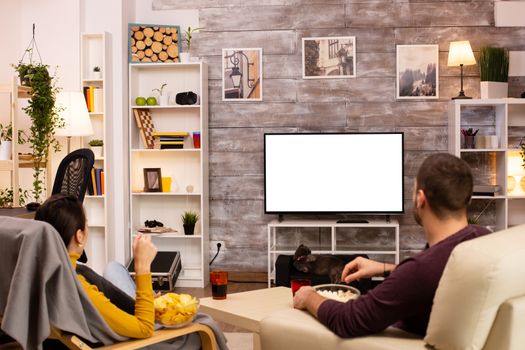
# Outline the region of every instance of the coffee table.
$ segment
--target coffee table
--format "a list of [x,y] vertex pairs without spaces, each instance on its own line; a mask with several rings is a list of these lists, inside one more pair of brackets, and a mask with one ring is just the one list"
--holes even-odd
[[228,294],[226,300],[214,300],[210,297],[200,299],[200,312],[208,314],[218,321],[224,322],[250,331],[254,333],[254,350],[260,350],[260,321],[273,312],[293,307],[291,289],[286,287],[276,287],[232,294]]

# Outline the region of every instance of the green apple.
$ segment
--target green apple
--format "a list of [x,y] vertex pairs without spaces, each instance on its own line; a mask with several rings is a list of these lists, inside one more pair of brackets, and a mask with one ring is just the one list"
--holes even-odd
[[146,99],[143,97],[137,97],[135,100],[136,105],[141,106],[147,105],[146,104]]
[[157,99],[154,97],[148,97],[146,101],[147,105],[154,106],[152,105],[157,105]]

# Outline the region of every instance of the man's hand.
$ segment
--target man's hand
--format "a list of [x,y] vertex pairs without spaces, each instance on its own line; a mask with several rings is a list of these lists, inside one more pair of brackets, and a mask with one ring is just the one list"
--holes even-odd
[[317,312],[319,307],[326,299],[318,294],[313,287],[309,286],[302,286],[296,293],[293,299],[293,304],[294,308],[301,309],[305,309],[309,311],[313,316],[317,317]]
[[397,266],[392,264],[386,264],[361,257],[357,257],[346,265],[343,271],[341,276],[341,280],[347,283],[364,278],[368,278],[376,276],[382,276],[385,271],[391,271]]
[[139,233],[135,238],[133,242],[134,267],[137,275],[141,275],[150,273],[151,263],[155,257],[157,252],[157,248],[155,246],[151,241],[151,237],[143,235]]

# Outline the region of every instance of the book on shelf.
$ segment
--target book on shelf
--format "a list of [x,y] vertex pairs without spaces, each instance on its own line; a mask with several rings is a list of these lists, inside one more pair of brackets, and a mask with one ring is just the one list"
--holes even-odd
[[494,196],[500,193],[501,191],[501,186],[497,185],[474,185],[473,188],[473,195],[484,196]]
[[184,145],[183,144],[177,145],[179,144],[173,145],[167,145],[161,144],[160,147],[161,151],[163,149],[183,149],[184,147]]
[[187,132],[152,132],[152,136],[159,137],[164,137],[162,136],[171,137],[185,137],[189,135],[189,133]]
[[104,170],[99,168],[93,168],[92,167],[91,172],[90,180],[88,184],[88,191],[89,195],[93,195],[100,196],[105,194],[105,185]]
[[84,86],[83,91],[86,102],[87,107],[89,112],[103,112],[103,89],[99,87],[91,86]]

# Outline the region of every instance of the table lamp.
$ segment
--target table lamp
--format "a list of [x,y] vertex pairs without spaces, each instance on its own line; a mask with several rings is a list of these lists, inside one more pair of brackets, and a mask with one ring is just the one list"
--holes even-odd
[[461,88],[458,96],[451,98],[454,99],[469,99],[473,98],[465,95],[463,88],[463,65],[472,65],[476,64],[476,61],[470,45],[469,41],[454,41],[449,44],[448,67],[460,66],[461,72]]
[[524,190],[521,185],[522,179],[524,175],[524,171],[522,167],[522,160],[521,156],[513,154],[508,157],[507,171],[508,175],[508,182],[507,186],[508,194],[512,196],[524,196],[525,194]]
[[93,130],[85,99],[82,93],[74,91],[72,92],[60,92],[57,96],[56,103],[59,110],[59,116],[64,120],[64,126],[56,131],[56,136],[67,136],[67,153],[70,154],[70,140],[72,136],[80,137],[93,135]]

